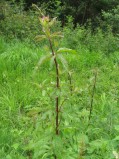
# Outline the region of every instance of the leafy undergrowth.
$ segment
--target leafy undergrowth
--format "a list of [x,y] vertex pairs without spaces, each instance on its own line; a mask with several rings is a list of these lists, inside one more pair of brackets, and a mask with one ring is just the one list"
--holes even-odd
[[[77,49],[77,53],[73,55],[68,54],[64,55],[68,62],[70,70],[71,80],[64,73],[62,68],[60,73],[62,89],[60,96],[63,96],[60,102],[61,108],[61,122],[59,127],[61,136],[55,136],[55,115],[53,111],[54,109],[54,95],[59,92],[54,91],[54,79],[52,63],[45,63],[38,70],[34,71],[39,59],[45,52],[46,48],[31,46],[26,43],[15,41],[8,43],[1,39],[0,42],[0,114],[0,158],[3,159],[54,159],[54,154],[57,154],[57,159],[113,159],[115,154],[118,155],[119,149],[119,92],[119,52],[115,52],[108,56],[98,52],[89,52],[86,48],[81,52]],[[95,71],[97,72],[97,76],[95,90],[93,98],[92,111],[91,118],[89,119],[93,88],[94,85]]]

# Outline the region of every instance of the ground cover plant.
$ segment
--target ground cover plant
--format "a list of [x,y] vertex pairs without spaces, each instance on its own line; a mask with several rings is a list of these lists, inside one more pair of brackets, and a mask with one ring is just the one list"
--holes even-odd
[[[0,43],[1,52],[0,57],[0,104],[1,108],[0,115],[1,120],[0,141],[1,139],[0,146],[1,146],[0,153],[1,158],[32,158],[54,158],[53,153],[57,154],[58,158],[97,158],[101,159],[105,158],[114,158],[113,151],[118,152],[118,124],[119,112],[118,108],[119,102],[118,98],[119,94],[118,87],[119,89],[119,54],[116,52],[108,56],[99,52],[91,52],[86,49],[82,52],[78,51],[76,55],[65,55],[66,58],[72,71],[72,85],[73,93],[67,101],[63,103],[62,121],[60,127],[61,138],[54,138],[54,118],[55,114],[53,114],[54,106],[53,108],[54,102],[50,96],[55,96],[51,93],[54,86],[54,75],[48,70],[52,67],[47,63],[43,64],[37,74],[33,77],[33,71],[36,66],[39,59],[45,52],[47,48],[35,47],[20,41],[14,41],[10,43],[7,43],[1,38]],[[89,123],[89,114],[92,97],[93,86],[94,87],[95,69],[97,72],[97,77],[93,99],[93,107]],[[69,91],[69,87],[64,86],[65,80],[64,73],[62,79],[62,85],[66,91],[64,94]],[[53,87],[49,87],[49,81],[53,86]],[[67,78],[67,85],[69,83]]]
[[[40,29],[40,35],[34,37],[34,42],[27,40],[21,41],[21,39],[15,38],[10,41],[5,37],[0,37],[0,109],[0,158],[3,159],[57,159],[110,159],[119,158],[119,86],[119,62],[118,37],[113,35],[110,29],[105,33],[100,29],[96,30],[96,34],[92,34],[89,28],[87,30],[78,26],[74,31],[69,25],[63,29],[61,27],[61,32],[49,34],[49,23],[54,24],[55,19],[51,20],[43,15],[43,16],[40,20],[41,25],[46,36],[42,35]],[[41,38],[45,40],[36,44],[35,40],[41,40]],[[77,53],[75,53],[70,49],[75,49]],[[63,34],[65,38],[58,38],[62,36]],[[44,39],[49,40],[50,44]],[[63,56],[59,55],[63,52]]]

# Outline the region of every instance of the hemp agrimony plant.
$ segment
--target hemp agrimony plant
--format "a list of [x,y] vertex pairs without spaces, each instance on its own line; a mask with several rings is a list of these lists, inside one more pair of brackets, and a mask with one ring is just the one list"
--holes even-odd
[[[42,64],[46,59],[50,59],[54,61],[55,71],[55,86],[56,90],[60,91],[61,90],[60,77],[60,73],[59,66],[62,62],[63,65],[64,67],[66,62],[66,61],[62,55],[60,54],[65,53],[75,53],[75,51],[71,49],[65,48],[56,48],[54,44],[55,43],[57,39],[62,38],[63,36],[61,32],[52,32],[52,28],[55,24],[56,22],[56,18],[50,19],[49,16],[45,16],[41,11],[36,5],[32,5],[40,12],[39,22],[40,20],[41,28],[42,26],[43,35],[37,35],[35,39],[38,41],[40,41],[46,39],[48,41],[49,45],[48,45],[51,52],[51,53],[44,55],[39,61],[38,66]],[[56,95],[54,100],[55,102],[55,134],[58,135],[59,135],[59,127],[61,120],[62,119],[59,119],[60,108],[61,108],[60,104],[60,100],[59,95]],[[59,59],[61,62],[59,64]]]

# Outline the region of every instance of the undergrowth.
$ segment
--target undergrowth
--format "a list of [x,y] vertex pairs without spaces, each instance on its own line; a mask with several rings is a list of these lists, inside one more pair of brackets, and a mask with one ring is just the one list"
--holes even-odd
[[[50,85],[54,86],[53,79],[54,81],[54,75],[52,71],[50,71],[52,68],[50,63],[46,63],[42,65],[35,77],[33,73],[39,59],[46,51],[47,47],[37,47],[28,43],[19,41],[17,40],[12,42],[6,43],[2,37],[0,40],[0,109],[1,107],[0,116],[0,159],[17,159],[15,158],[24,159],[28,158],[39,159],[54,159],[53,153],[57,154],[58,159],[97,159],[113,159],[115,155],[118,155],[119,150],[118,145],[119,135],[119,111],[118,107],[119,103],[119,53],[117,50],[108,56],[101,52],[97,52],[89,50],[85,46],[81,51],[77,48],[77,54],[71,55],[64,55],[68,62],[71,74],[72,86],[73,92],[69,99],[66,94],[66,93],[70,87],[65,87],[65,82],[70,85],[69,79],[66,80],[66,76],[61,76],[62,83],[61,84],[65,90],[64,95],[68,98],[63,102],[63,106],[61,110],[62,114],[62,121],[60,127],[60,132],[61,138],[55,137],[54,130],[54,118],[55,114],[53,113],[54,107],[54,101],[52,97],[55,93]],[[97,72],[97,76],[94,95],[93,98],[93,107],[89,123],[89,117],[92,94],[95,77],[95,69]]]
[[[56,26],[52,25],[51,35],[49,35],[49,29],[44,24],[53,22],[49,20],[49,17],[43,17],[39,20],[43,25],[43,30],[46,36],[42,35],[35,38],[36,35],[41,34],[42,28],[39,24],[37,16],[38,12],[34,10],[24,11],[22,2],[19,6],[13,3],[3,2],[0,4],[0,8],[2,8],[2,13],[0,16],[0,72],[0,114],[0,159],[55,159],[110,159],[119,158],[119,107],[119,47],[118,43],[119,39],[118,34],[113,34],[110,26],[104,29],[97,28],[93,31],[89,24],[85,27],[77,26],[74,30],[72,20],[62,29],[59,21]],[[37,43],[35,40],[48,37],[49,42],[44,40]],[[62,34],[56,32],[60,28]],[[67,51],[75,53],[73,54],[68,54]],[[65,37],[63,39],[59,39],[62,35]],[[51,59],[49,63],[48,59],[50,55]],[[52,39],[57,36],[57,40]],[[64,56],[59,56],[61,52]],[[72,50],[70,49],[75,49],[77,53]],[[48,52],[48,58],[43,55],[47,55]],[[52,65],[54,61],[56,65]]]

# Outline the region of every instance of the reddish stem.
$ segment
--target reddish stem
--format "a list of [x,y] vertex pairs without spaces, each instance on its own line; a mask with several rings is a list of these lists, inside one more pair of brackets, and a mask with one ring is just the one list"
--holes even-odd
[[[58,90],[60,86],[59,81],[59,72],[57,59],[56,59],[52,44],[51,40],[50,39],[49,37],[49,42],[52,53],[52,56],[54,56],[54,59],[56,71],[56,87]],[[56,135],[59,135],[59,127],[58,129],[59,123],[59,97],[58,96],[55,98],[56,102],[56,128],[55,132],[56,130]]]

